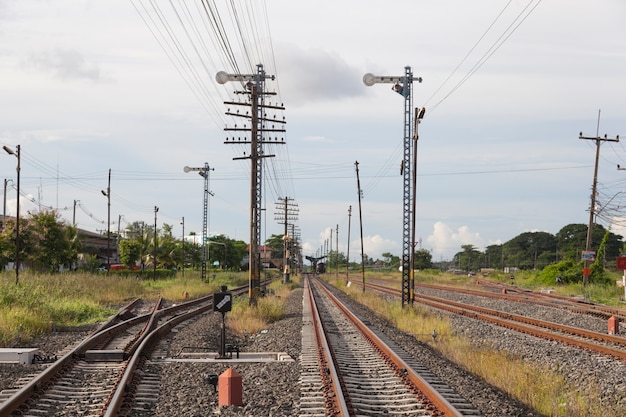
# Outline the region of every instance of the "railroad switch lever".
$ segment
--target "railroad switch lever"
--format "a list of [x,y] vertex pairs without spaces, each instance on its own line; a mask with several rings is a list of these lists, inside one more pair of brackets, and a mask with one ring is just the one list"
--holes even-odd
[[[223,359],[227,358],[226,353],[226,337],[225,314],[232,310],[232,293],[227,291],[227,286],[221,286],[221,292],[213,294],[214,311],[222,313],[222,318],[220,344],[218,358]],[[231,357],[232,359],[232,352]]]
[[434,329],[431,336],[432,336],[433,340],[433,342],[435,342],[438,335],[437,334],[436,330]]
[[213,386],[214,393],[216,393],[217,392],[218,376],[217,374],[209,374],[207,377],[207,383]]

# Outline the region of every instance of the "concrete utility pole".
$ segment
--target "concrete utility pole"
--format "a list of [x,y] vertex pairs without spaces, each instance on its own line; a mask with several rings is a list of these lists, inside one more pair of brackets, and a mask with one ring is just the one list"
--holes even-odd
[[411,189],[412,177],[411,159],[412,121],[412,87],[413,81],[423,82],[421,77],[414,77],[410,66],[406,66],[404,76],[379,76],[369,73],[363,75],[363,83],[367,86],[372,86],[378,83],[389,83],[394,84],[391,90],[404,97],[404,146],[403,159],[401,165],[401,175],[403,175],[403,241],[402,245],[403,251],[401,262],[402,262],[402,306],[411,301],[411,261],[412,257],[411,250],[414,244],[411,241],[411,195],[416,191]]
[[589,280],[590,270],[589,265],[591,261],[590,257],[595,257],[591,250],[592,242],[592,233],[594,222],[598,173],[600,146],[602,142],[619,142],[619,136],[612,138],[608,138],[606,133],[602,139],[598,134],[600,113],[599,111],[598,118],[598,129],[597,127],[596,137],[584,137],[581,131],[579,134],[579,139],[595,141],[596,145],[594,172],[589,213],[588,231],[587,232],[585,253],[583,255],[584,264],[583,275],[583,285],[586,286]]
[[234,93],[249,95],[250,102],[246,103],[238,102],[224,102],[229,105],[238,106],[244,105],[252,108],[250,114],[232,113],[229,109],[225,114],[250,119],[251,126],[225,128],[224,131],[243,131],[250,132],[250,141],[234,137],[230,140],[226,139],[225,144],[251,144],[250,156],[241,157],[232,159],[251,159],[250,214],[249,272],[249,296],[250,304],[256,305],[260,290],[260,269],[261,265],[260,258],[260,231],[262,204],[262,158],[271,157],[276,155],[265,155],[263,149],[263,143],[284,144],[284,139],[272,141],[263,139],[263,132],[285,132],[284,128],[278,129],[265,127],[267,123],[285,123],[285,120],[269,119],[264,115],[267,109],[285,110],[283,106],[266,105],[263,98],[267,95],[274,95],[276,94],[264,91],[265,79],[274,79],[274,76],[266,75],[262,64],[257,64],[257,73],[248,75],[240,74],[231,74],[221,71],[216,74],[216,81],[221,84],[228,82],[241,82],[245,90]]
[[350,243],[351,219],[352,207],[350,204],[348,211],[348,226],[347,245],[346,266],[346,283],[350,282],[349,281],[349,257]]
[[111,174],[111,169],[109,169],[108,174],[108,183],[106,191],[102,190],[101,191],[102,194],[107,197],[107,274],[109,273],[110,265],[110,214],[111,196],[110,192]]
[[361,201],[362,195],[362,191],[360,186],[360,182],[358,165],[359,165],[358,161],[355,161],[356,174],[357,180],[358,196],[359,210],[360,230],[361,252],[361,258],[362,280],[363,285],[362,287],[364,293],[365,291],[365,265],[364,252],[363,233],[362,210]]
[[201,276],[202,282],[206,281],[207,264],[209,247],[208,242],[208,231],[209,227],[208,223],[209,203],[209,195],[214,196],[214,193],[210,191],[209,185],[210,173],[214,169],[209,167],[208,163],[206,161],[203,167],[191,167],[185,166],[183,169],[185,173],[193,171],[197,171],[199,175],[204,178],[204,188],[203,211],[202,247]]
[[337,251],[335,258],[336,274],[336,278],[338,281],[339,270],[338,257],[339,253],[338,248],[339,226],[340,225],[336,224],[336,231],[335,235],[336,241],[336,253]]
[[410,302],[412,305],[414,301],[415,281],[415,268],[416,236],[416,201],[417,179],[417,148],[419,136],[418,133],[418,126],[425,113],[425,108],[423,107],[419,109],[415,109],[413,144],[413,161],[412,184],[413,189],[412,198],[412,211],[411,232],[412,252],[411,250],[410,263],[411,266],[410,271]]

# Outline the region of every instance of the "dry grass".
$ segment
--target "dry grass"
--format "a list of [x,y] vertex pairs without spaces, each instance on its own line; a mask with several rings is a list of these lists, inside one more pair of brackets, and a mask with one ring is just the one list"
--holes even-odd
[[227,327],[241,337],[246,333],[250,335],[257,334],[271,323],[280,320],[285,314],[286,305],[285,300],[293,288],[299,286],[298,277],[292,277],[292,283],[288,284],[283,284],[278,281],[274,281],[268,289],[269,295],[259,298],[256,306],[249,305],[249,300],[245,297],[234,300],[232,312],[226,315],[226,321]]
[[[568,383],[565,376],[556,370],[546,368],[513,355],[493,349],[489,346],[475,344],[465,338],[453,333],[449,320],[445,317],[430,313],[418,306],[403,309],[400,302],[387,302],[372,291],[363,292],[360,287],[346,287],[344,280],[328,279],[353,298],[388,320],[401,330],[413,335],[419,340],[430,345],[445,357],[521,401],[543,415],[559,417],[623,417],[623,411],[618,404],[607,404],[603,397],[600,387],[592,385],[587,391],[581,391],[579,387]],[[432,337],[433,329],[437,334],[436,340]]]

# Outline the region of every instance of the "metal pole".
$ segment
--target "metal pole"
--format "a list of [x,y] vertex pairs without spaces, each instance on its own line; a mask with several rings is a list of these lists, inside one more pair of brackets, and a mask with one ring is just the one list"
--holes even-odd
[[349,221],[348,219],[348,235],[347,244],[346,275],[346,283],[350,282],[349,281],[349,259],[350,241],[351,221],[351,216],[352,208],[350,204],[348,212]]
[[184,279],[185,265],[185,224],[184,217],[183,215],[181,225],[182,223],[182,276]]
[[17,155],[17,195],[16,210],[17,214],[16,221],[16,263],[15,268],[16,286],[19,282],[20,258],[20,238],[19,234],[20,230],[20,188],[21,154],[21,149],[20,145],[16,145]]
[[4,194],[3,213],[3,221],[2,219],[3,225],[3,230],[6,219],[6,200],[7,186],[8,180],[6,179],[4,179]]
[[110,268],[110,191],[111,173],[111,169],[109,169],[108,174],[108,183],[106,193],[105,191],[101,191],[103,195],[107,196],[107,254],[106,252],[107,260],[107,275]]
[[157,214],[159,209],[156,205],[154,208],[154,232],[153,253],[153,280],[156,280],[157,260]]

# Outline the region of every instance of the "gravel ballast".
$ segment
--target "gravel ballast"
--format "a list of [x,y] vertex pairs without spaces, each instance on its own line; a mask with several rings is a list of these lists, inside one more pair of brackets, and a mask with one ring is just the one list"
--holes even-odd
[[[160,392],[158,398],[143,415],[175,417],[204,416],[211,415],[261,417],[297,416],[299,412],[299,391],[302,314],[302,288],[293,291],[286,299],[286,316],[257,335],[252,335],[246,343],[228,334],[228,343],[238,342],[242,351],[273,352],[285,352],[295,361],[291,362],[236,363],[212,362],[166,362],[157,358],[148,362],[146,373],[159,376]],[[466,336],[478,346],[489,346],[518,356],[539,366],[560,371],[583,391],[590,386],[598,388],[606,402],[626,406],[626,365],[620,361],[500,328],[468,318],[453,316],[451,321],[455,332]],[[522,416],[540,416],[523,404],[441,357],[431,346],[416,341],[415,337],[397,330],[365,308],[348,301],[352,308],[372,324],[378,327],[408,352],[423,362],[463,396],[474,403],[485,417]],[[499,309],[570,325],[606,331],[606,321],[553,308],[514,303],[433,290],[423,290],[430,294],[467,302],[489,304],[490,308]],[[183,351],[217,350],[222,315],[211,313],[178,328],[172,335],[166,347],[168,358]],[[208,379],[210,375],[219,375],[231,366],[243,379],[243,406],[218,407],[218,397]],[[28,345],[38,347],[46,354],[56,354],[75,343],[87,333],[88,328],[75,332],[55,332]],[[0,390],[12,387],[19,378],[38,372],[44,365],[28,366],[0,364],[2,375]],[[343,300],[348,297],[335,290]]]

